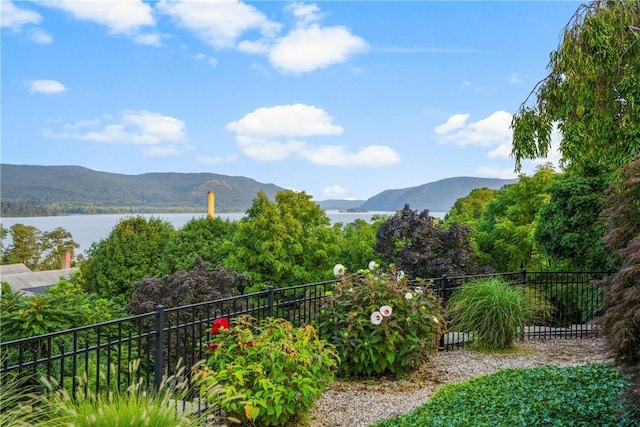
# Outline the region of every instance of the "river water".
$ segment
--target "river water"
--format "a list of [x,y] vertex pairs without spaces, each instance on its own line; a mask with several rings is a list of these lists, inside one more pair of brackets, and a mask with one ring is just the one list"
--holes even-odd
[[[91,244],[107,237],[118,222],[127,217],[133,216],[130,214],[110,214],[106,215],[80,215],[33,217],[14,217],[0,218],[2,225],[8,229],[13,225],[18,223],[33,226],[42,231],[51,231],[58,227],[62,228],[71,233],[72,237],[81,247],[75,252],[80,255],[90,248]],[[379,214],[384,215],[391,215],[395,212],[379,211],[345,213],[331,210],[326,212],[332,223],[350,223],[358,219],[370,221],[373,215]],[[165,214],[140,214],[147,218],[151,217],[158,218],[171,223],[178,230],[192,219],[206,216],[206,214],[196,213],[167,213]],[[246,214],[242,213],[216,213],[216,216],[224,219],[239,220]],[[430,213],[433,217],[444,218],[445,213]],[[5,239],[4,244],[10,243],[10,239]]]

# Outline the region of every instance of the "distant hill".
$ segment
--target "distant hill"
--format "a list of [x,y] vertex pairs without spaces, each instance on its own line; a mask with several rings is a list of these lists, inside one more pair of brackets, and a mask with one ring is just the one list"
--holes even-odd
[[101,172],[78,166],[41,166],[2,164],[0,168],[0,191],[3,216],[28,216],[30,208],[37,212],[39,207],[47,207],[46,214],[81,213],[175,212],[182,211],[207,213],[207,191],[214,191],[216,212],[243,212],[250,207],[258,192],[262,190],[272,200],[276,193],[285,189],[272,184],[261,183],[246,177],[236,177],[207,173],[149,173],[138,175],[129,175]]
[[[213,190],[215,194],[215,207],[217,212],[245,212],[251,205],[260,189],[271,199],[283,188],[273,184],[260,183],[250,178],[209,173],[149,173],[137,175],[129,175],[101,172],[78,166],[44,166],[0,164],[0,179],[1,213],[5,217],[67,214],[132,213],[207,212],[207,192]],[[316,201],[324,210],[363,209],[370,211],[398,211],[408,204],[415,210],[428,209],[432,212],[447,212],[458,198],[467,196],[472,189],[484,187],[497,189],[516,180],[467,177],[455,177],[404,189],[386,190],[366,200],[332,200]]]
[[432,212],[448,212],[457,199],[467,196],[473,189],[485,187],[492,189],[498,189],[508,184],[516,182],[516,180],[470,177],[453,177],[415,187],[392,190],[386,190],[370,198],[362,204],[361,208],[372,211],[399,211],[408,203],[413,210],[421,211],[427,209]]
[[328,199],[330,200],[316,201],[316,202],[322,209],[327,210],[332,210],[355,209],[360,208],[365,201],[366,200],[352,200],[332,199]]

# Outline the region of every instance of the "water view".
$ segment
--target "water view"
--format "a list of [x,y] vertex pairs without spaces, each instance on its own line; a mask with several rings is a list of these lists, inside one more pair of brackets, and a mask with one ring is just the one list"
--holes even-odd
[[[90,248],[91,244],[107,237],[120,220],[132,214],[109,214],[107,215],[79,215],[36,217],[18,217],[0,218],[2,225],[8,229],[13,225],[18,223],[33,226],[42,231],[51,231],[60,226],[71,233],[74,239],[80,246],[76,253],[81,254]],[[381,211],[359,212],[341,212],[337,211],[325,211],[333,223],[349,223],[359,219],[369,221],[376,214],[391,215],[395,212]],[[168,221],[177,229],[181,228],[192,219],[207,216],[203,213],[168,213],[164,214],[141,214],[148,218],[152,216]],[[216,216],[224,219],[239,220],[246,214],[242,213],[216,213]],[[435,212],[431,216],[444,218],[445,213]]]

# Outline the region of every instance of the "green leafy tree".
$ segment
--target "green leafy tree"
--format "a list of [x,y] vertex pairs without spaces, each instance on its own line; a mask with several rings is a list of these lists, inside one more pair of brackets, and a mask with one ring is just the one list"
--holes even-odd
[[42,236],[42,232],[34,226],[18,223],[10,226],[11,243],[8,248],[4,261],[5,264],[21,263],[33,270],[37,270],[42,253],[42,247],[41,242]]
[[162,268],[164,274],[172,274],[181,269],[189,269],[193,267],[197,258],[213,265],[221,265],[231,247],[226,243],[232,240],[236,227],[236,223],[227,219],[203,217],[192,219],[173,234],[167,243],[163,257]]
[[71,259],[74,259],[74,250],[78,248],[81,245],[74,241],[71,233],[61,227],[57,227],[52,232],[44,232],[42,236],[42,247],[44,255],[40,268],[43,270],[50,270],[63,268],[64,258],[65,254],[69,251]]
[[534,88],[513,118],[513,144],[512,153],[516,162],[516,170],[520,170],[522,160],[544,157],[550,152],[552,127],[557,123],[562,133],[559,149],[563,162],[583,166],[587,160],[594,160],[613,169],[630,162],[640,147],[640,108],[636,107],[640,99],[640,85],[637,80],[640,73],[640,9],[637,0],[597,0],[581,6],[565,28],[558,48],[552,52],[548,66],[549,75]]
[[[34,226],[17,223],[10,227],[9,233],[11,236],[11,243],[6,249],[2,251],[2,263],[7,264],[22,263],[29,268],[33,270],[49,270],[62,268],[64,255],[67,251],[71,251],[71,258],[74,258],[74,249],[79,247],[79,244],[73,240],[71,233],[61,227],[57,227],[53,231],[47,232],[43,232]],[[3,232],[6,237],[7,230],[3,227]]]
[[304,192],[285,190],[276,194],[274,203],[270,201],[262,190],[258,193],[245,217],[239,221],[233,243],[235,249],[226,261],[226,265],[239,272],[249,274],[252,278],[251,291],[263,289],[269,284],[278,287],[283,287],[315,282],[328,279],[340,253],[339,236],[335,229],[331,227],[330,220],[324,211]]
[[518,182],[504,187],[497,192],[495,199],[487,203],[481,219],[476,236],[479,251],[478,256],[482,265],[489,265],[498,272],[515,271],[521,268],[538,269],[546,266],[546,259],[540,252],[534,239],[534,235],[539,219],[539,211],[551,199],[547,189],[556,175],[552,166],[547,164],[539,167],[533,176],[521,175]]
[[457,199],[445,217],[445,224],[449,224],[455,222],[466,225],[475,230],[487,203],[495,199],[498,190],[483,187],[481,188],[473,189],[467,196]]
[[603,208],[603,195],[609,181],[607,169],[596,163],[578,170],[571,167],[550,185],[547,190],[550,195],[549,203],[544,205],[540,210],[539,221],[535,231],[535,240],[538,246],[549,258],[553,268],[561,268],[579,271],[587,270],[596,271],[603,271],[613,267],[611,253],[604,248],[603,237],[606,225],[599,217]]
[[343,243],[342,242],[339,258],[340,263],[344,265],[348,271],[356,271],[367,267],[370,261],[375,260],[376,255],[373,249],[376,242],[377,232],[381,224],[385,221],[386,217],[377,215],[372,217],[372,221],[368,222],[362,219],[357,219],[350,223],[340,225]]
[[82,263],[81,268],[87,289],[103,297],[116,300],[124,306],[130,301],[134,283],[148,276],[155,277],[161,273],[161,262],[167,243],[176,231],[170,223],[154,217],[147,219],[142,216],[131,216],[123,219],[116,225],[107,238],[93,244],[89,251],[88,259]]
[[476,271],[476,265],[474,261],[474,252],[470,237],[471,229],[467,226],[453,222],[448,228],[443,227],[426,209],[419,213],[412,210],[409,205],[405,205],[403,209],[380,225],[377,235],[374,251],[382,258],[383,262],[394,265],[405,272],[410,277],[430,278],[444,275],[465,275]]
[[4,241],[8,235],[8,231],[0,222],[0,260],[4,260],[6,252],[6,249]]

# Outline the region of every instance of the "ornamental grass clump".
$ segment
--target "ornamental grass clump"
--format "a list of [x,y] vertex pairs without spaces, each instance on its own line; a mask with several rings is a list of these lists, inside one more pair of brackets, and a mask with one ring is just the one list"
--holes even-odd
[[[241,421],[245,425],[268,426],[283,425],[306,417],[307,411],[322,394],[326,387],[333,383],[339,359],[336,351],[332,346],[320,339],[315,328],[310,325],[301,328],[295,327],[286,319],[270,318],[258,321],[250,316],[240,316],[229,321],[224,318],[216,319],[211,329],[212,335],[208,346],[209,355],[198,375],[198,380],[204,387],[203,397],[213,403],[218,403],[226,414]],[[206,388],[211,383],[218,384],[224,388],[227,397],[240,396],[240,400],[234,399],[219,402],[217,397],[206,394]]]
[[450,321],[450,330],[459,331],[472,334],[475,348],[482,350],[505,350],[513,347],[519,329],[530,323],[548,316],[551,311],[551,306],[541,295],[533,290],[518,286],[509,285],[499,278],[491,278],[466,282],[454,293],[448,302],[446,308],[447,317]]
[[[107,390],[99,394],[93,387],[87,387],[86,378],[79,378],[80,383],[73,397],[67,390],[59,387],[54,379],[42,380],[51,392],[46,404],[48,411],[48,419],[33,425],[44,427],[75,426],[73,427],[94,426],[115,427],[119,426],[156,427],[194,427],[203,425],[212,420],[206,413],[202,412],[190,402],[196,384],[190,380],[183,367],[178,366],[175,374],[163,379],[159,390],[155,390],[138,375],[140,360],[131,361],[129,369],[133,380],[126,390],[118,391]],[[212,401],[216,405],[225,400],[224,391],[219,385],[211,383],[207,392],[211,396],[217,396]],[[208,408],[214,412],[219,406]],[[217,418],[223,423],[230,420]]]
[[440,337],[444,331],[443,312],[439,301],[426,282],[420,281],[413,288],[400,271],[383,272],[374,264],[368,269],[355,274],[345,274],[344,268],[336,268],[335,274],[340,277],[333,291],[327,292],[324,303],[316,319],[321,337],[335,346],[340,356],[339,376],[348,377],[365,377],[391,374],[400,377],[408,371],[417,368],[424,359],[437,349]]

